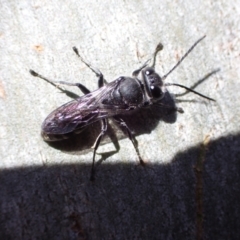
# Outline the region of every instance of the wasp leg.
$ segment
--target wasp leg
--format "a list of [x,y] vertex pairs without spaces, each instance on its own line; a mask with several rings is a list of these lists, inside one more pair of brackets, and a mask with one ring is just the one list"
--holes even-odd
[[[42,79],[46,81],[55,87],[64,92],[67,90],[60,86],[62,85],[75,86],[79,88],[84,94],[87,94],[91,92],[89,89],[82,84],[80,83],[73,83],[62,81],[55,81],[48,79],[43,76],[32,70],[30,70],[30,74],[34,76]],[[100,75],[98,80],[98,84],[99,88],[103,86],[103,75]]]
[[96,140],[92,148],[94,148],[93,157],[92,165],[91,170],[91,172],[90,181],[94,181],[95,179],[95,158],[96,152],[102,139],[102,138],[106,132],[107,130],[107,120],[105,119],[104,118],[101,122],[101,131]]
[[124,134],[126,134],[131,141],[133,145],[139,159],[141,165],[144,165],[144,162],[141,157],[138,149],[136,141],[133,136],[130,130],[124,120],[118,117],[113,117],[113,118],[115,121],[120,127]]
[[59,82],[51,80],[32,70],[30,69],[29,71],[32,76],[37,77],[44,80],[60,90],[64,92],[66,90],[60,86],[61,84]]
[[89,63],[83,59],[83,58],[79,53],[78,49],[75,47],[73,47],[73,50],[83,63],[95,73],[98,78],[98,86],[99,88],[103,86],[105,82],[106,84],[107,82],[104,78],[104,77],[102,73],[99,69],[94,67]]
[[82,92],[82,93],[87,94],[91,92],[89,89],[82,84],[80,83],[71,83],[63,81],[55,81],[56,84],[65,85],[71,86],[75,86],[79,88]]
[[41,78],[42,79],[49,83],[63,92],[68,92],[65,88],[61,87],[61,85],[76,86],[85,94],[89,93],[91,91],[85,87],[85,86],[80,83],[71,83],[63,81],[54,81],[47,78],[36,72],[32,70],[29,70],[30,74],[34,76],[35,77]]
[[147,66],[150,61],[150,59],[148,59],[141,67],[134,71],[133,71],[132,75],[133,77],[137,77],[141,71],[141,70]]
[[[153,64],[150,66],[153,68],[155,67],[156,57],[159,51],[161,51],[163,49],[163,45],[160,43],[159,43],[156,48],[154,52],[152,58],[153,60]],[[141,71],[141,70],[147,66],[151,59],[148,59],[141,67],[134,71],[133,71],[132,75],[133,77],[137,77]]]

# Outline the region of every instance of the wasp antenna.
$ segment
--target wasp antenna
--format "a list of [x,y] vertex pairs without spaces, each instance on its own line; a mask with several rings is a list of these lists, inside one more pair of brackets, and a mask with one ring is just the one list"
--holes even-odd
[[206,96],[187,87],[183,85],[174,83],[166,83],[165,86],[176,86],[186,89],[186,90],[202,97],[207,99],[211,101],[216,101],[216,100]]
[[162,77],[162,80],[166,79],[168,75],[178,67],[181,63],[188,55],[196,46],[196,45],[206,37],[206,35],[205,35],[202,37],[193,44],[190,48],[182,57],[172,69],[166,74]]

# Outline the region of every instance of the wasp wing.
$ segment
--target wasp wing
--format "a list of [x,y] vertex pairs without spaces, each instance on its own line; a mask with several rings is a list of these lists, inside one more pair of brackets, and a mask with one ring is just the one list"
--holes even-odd
[[42,134],[43,138],[47,141],[54,141],[62,139],[57,137],[59,135],[63,136],[64,135],[72,132],[76,133],[81,132],[83,128],[92,123],[100,120],[101,119],[111,117],[126,109],[126,105],[122,104],[118,104],[112,105],[104,104],[104,100],[108,99],[111,94],[116,90],[119,83],[120,82],[116,80],[108,84],[103,87],[81,97],[75,100],[69,102],[61,106],[48,115],[42,125]]

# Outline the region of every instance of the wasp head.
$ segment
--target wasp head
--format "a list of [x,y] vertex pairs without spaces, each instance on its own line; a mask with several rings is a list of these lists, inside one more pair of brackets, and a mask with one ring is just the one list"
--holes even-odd
[[162,80],[160,76],[155,72],[154,68],[150,67],[148,67],[144,69],[143,68],[142,73],[143,79],[145,87],[149,97],[154,101],[157,101],[163,98],[166,91],[166,89]]

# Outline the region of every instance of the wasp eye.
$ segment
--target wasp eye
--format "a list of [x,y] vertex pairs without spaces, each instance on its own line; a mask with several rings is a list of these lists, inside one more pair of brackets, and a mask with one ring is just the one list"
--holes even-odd
[[145,71],[145,74],[148,76],[154,73],[155,72],[153,68],[148,67]]
[[163,93],[161,89],[159,88],[161,87],[156,86],[152,86],[150,87],[153,98],[161,98],[163,95]]

